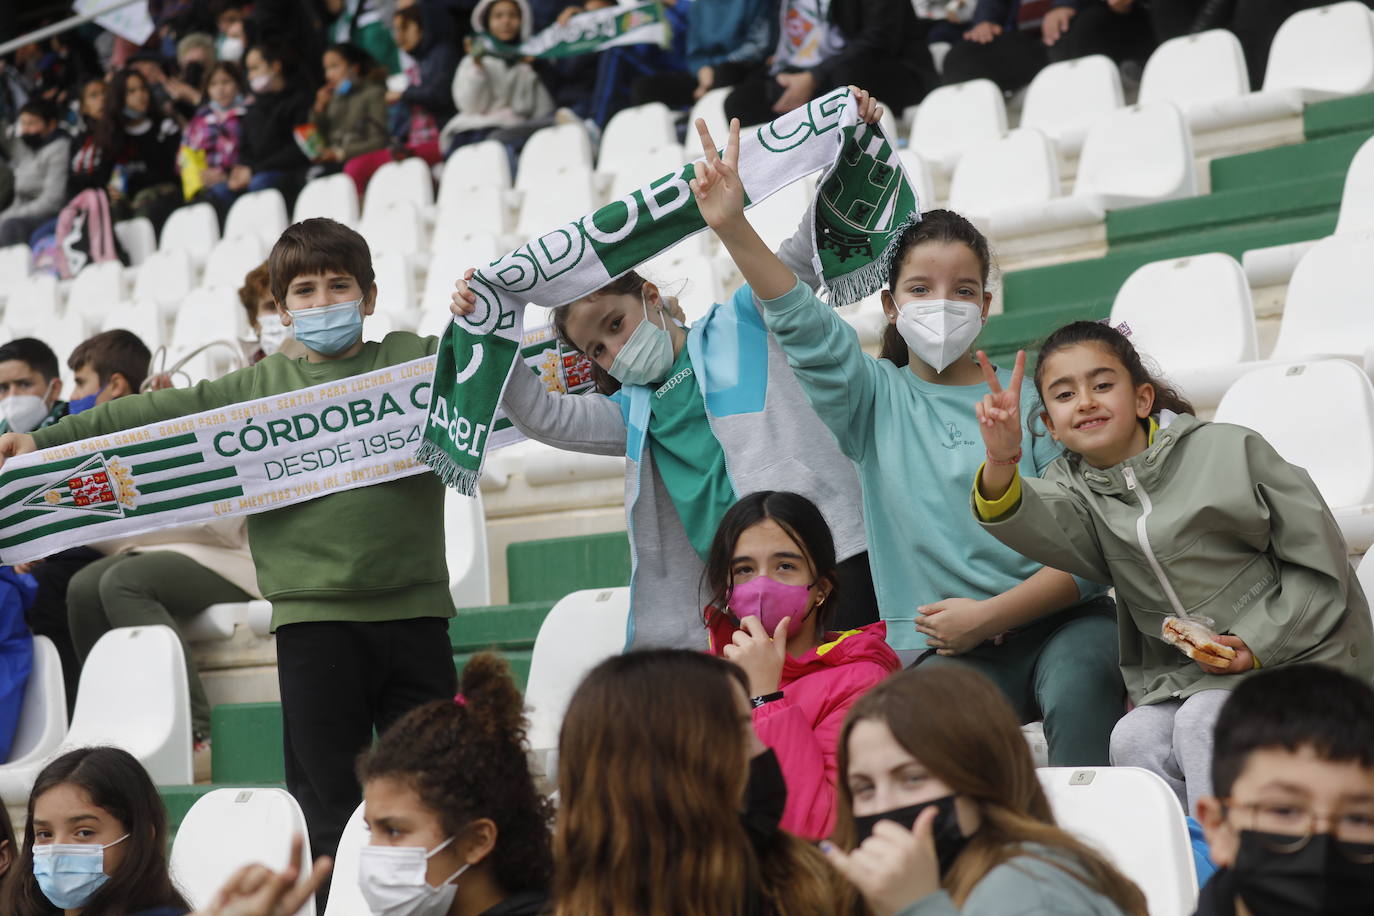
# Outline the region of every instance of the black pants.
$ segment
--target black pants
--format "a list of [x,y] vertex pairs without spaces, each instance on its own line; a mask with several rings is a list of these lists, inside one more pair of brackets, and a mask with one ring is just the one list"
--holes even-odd
[[458,688],[445,618],[417,618],[382,622],[314,622],[283,625],[276,632],[279,683],[282,702],[286,784],[304,812],[313,856],[335,854],[344,825],[362,799],[355,773],[356,757],[372,743],[374,729],[379,735],[410,709],[434,699],[452,698]]
[[[856,61],[836,72],[831,85],[816,85],[814,98],[841,86],[854,85],[866,90],[899,116],[906,108],[919,102],[929,90],[938,84],[928,47],[922,44],[909,50],[909,55],[915,59],[915,69],[908,62],[886,59]],[[783,94],[783,88],[763,65],[750,75],[740,80],[725,100],[726,118],[739,118],[742,126],[767,123],[779,115],[771,108]]]
[[67,597],[69,582],[75,574],[91,563],[103,557],[100,552],[88,547],[78,547],[55,553],[34,566],[31,571],[39,586],[35,602],[26,613],[26,620],[33,634],[45,636],[54,643],[61,661],[69,714],[74,710],[81,667],[75,652],[69,627]]
[[837,604],[833,611],[833,618],[829,625],[832,630],[846,630],[874,623],[880,619],[877,600],[867,552],[863,552],[839,563],[837,567],[838,586],[837,593]]
[[[631,105],[636,106],[653,102],[661,102],[673,109],[689,109],[694,103],[693,95],[698,83],[696,74],[685,71],[666,71],[637,77],[631,88]],[[755,73],[756,65],[724,63],[714,68],[713,88],[726,88]],[[694,136],[695,128],[689,124],[689,134]]]

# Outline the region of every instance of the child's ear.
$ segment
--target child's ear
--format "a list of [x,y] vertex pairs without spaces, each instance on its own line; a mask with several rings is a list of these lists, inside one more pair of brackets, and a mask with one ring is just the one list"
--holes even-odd
[[1040,418],[1053,440],[1057,442],[1059,441],[1055,431],[1053,422],[1048,411],[1041,411]]
[[1239,839],[1236,832],[1226,820],[1224,807],[1222,800],[1212,796],[1202,796],[1197,803],[1196,817],[1203,830],[1209,848],[1207,853],[1214,863],[1223,868],[1234,865],[1239,845]]
[[290,311],[280,301],[274,300],[278,309],[277,313],[280,317],[281,322],[285,326],[289,326],[293,323]]
[[127,378],[121,372],[113,372],[110,377],[105,387],[109,395],[108,400],[113,400],[131,394],[137,393],[135,389],[131,386]]
[[1146,419],[1153,411],[1156,395],[1155,386],[1151,383],[1147,382],[1136,387],[1136,412],[1139,419]]
[[881,292],[881,302],[882,308],[889,322],[894,324],[898,316],[897,306],[890,290],[884,289]]
[[653,283],[646,280],[641,288],[641,292],[644,302],[651,307],[661,304],[661,294],[657,286]]
[[982,321],[985,325],[988,319],[993,295],[991,291],[984,291],[983,296],[983,303],[981,313]]
[[362,306],[362,315],[367,316],[372,315],[375,309],[375,305],[377,298],[378,288],[375,281],[370,287],[364,299]]

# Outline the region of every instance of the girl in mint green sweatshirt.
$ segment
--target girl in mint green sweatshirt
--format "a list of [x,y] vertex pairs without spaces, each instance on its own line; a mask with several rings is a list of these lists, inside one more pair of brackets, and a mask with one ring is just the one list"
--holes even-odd
[[[998,683],[1025,722],[1044,719],[1052,766],[1106,765],[1111,728],[1124,711],[1124,688],[1118,668],[1113,606],[1101,586],[1031,562],[990,537],[969,517],[967,480],[985,459],[972,411],[984,392],[980,367],[968,355],[992,300],[986,286],[991,260],[986,240],[968,221],[949,211],[933,210],[906,230],[891,264],[883,304],[889,321],[881,360],[864,354],[853,330],[765,246],[748,223],[732,157],[737,156],[737,128],[733,128],[723,161],[704,126],[699,123],[708,162],[698,166],[698,206],[765,307],[765,319],[814,409],[859,472],[875,590],[891,647],[926,664],[962,663],[973,666]],[[1022,459],[1027,472],[1047,466],[1058,454],[1051,440],[1026,435]]]

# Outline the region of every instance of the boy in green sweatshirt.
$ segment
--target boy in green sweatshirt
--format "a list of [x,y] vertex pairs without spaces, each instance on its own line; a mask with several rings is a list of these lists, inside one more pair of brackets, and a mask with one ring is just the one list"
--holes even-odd
[[[436,476],[427,473],[332,494],[248,517],[248,533],[261,593],[272,602],[283,718],[286,783],[304,811],[314,855],[334,855],[343,827],[362,797],[353,771],[356,755],[406,711],[431,699],[453,697],[457,686],[445,620],[454,613],[445,558],[443,521],[444,489]],[[342,379],[435,354],[439,339],[395,331],[380,342],[362,340],[362,319],[373,312],[377,294],[369,248],[360,234],[330,219],[310,219],[290,226],[275,244],[268,261],[272,295],[307,356],[294,359],[276,353],[247,368],[183,389],[166,389],[104,403],[34,433],[0,435],[0,461],[19,454]]]

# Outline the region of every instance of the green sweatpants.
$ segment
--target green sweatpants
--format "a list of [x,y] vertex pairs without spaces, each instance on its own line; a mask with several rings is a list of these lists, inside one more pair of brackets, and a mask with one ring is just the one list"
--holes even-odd
[[999,646],[988,641],[960,656],[940,656],[930,652],[914,664],[961,664],[973,667],[1000,687],[1024,725],[1042,718],[1051,767],[1109,766],[1109,746],[1112,729],[1125,712],[1125,688],[1120,670],[1114,601],[1105,597],[1050,615],[1007,635]]
[[[68,621],[75,651],[82,664],[99,638],[111,629],[162,624],[180,633],[179,621],[190,619],[213,603],[251,601],[250,595],[210,569],[181,554],[170,551],[155,551],[111,556],[93,562],[72,577],[67,594]],[[183,638],[182,643],[186,661],[193,731],[198,738],[210,736],[210,706],[193,657]]]

